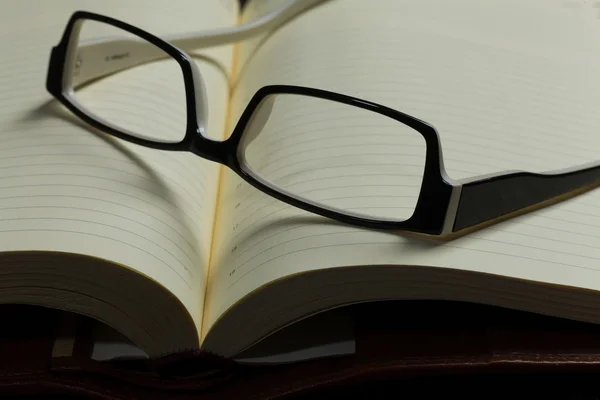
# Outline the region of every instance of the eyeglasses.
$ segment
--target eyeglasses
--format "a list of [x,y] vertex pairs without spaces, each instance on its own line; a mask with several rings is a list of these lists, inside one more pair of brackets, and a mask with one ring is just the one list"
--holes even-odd
[[[207,107],[203,80],[192,58],[182,50],[225,43],[241,39],[276,26],[321,1],[296,1],[255,23],[241,27],[175,38],[170,42],[124,22],[106,16],[85,12],[73,14],[58,45],[52,49],[47,78],[47,90],[73,113],[97,129],[135,144],[161,150],[188,151],[229,168],[255,188],[291,206],[345,223],[368,228],[400,230],[446,239],[451,239],[491,224],[567,198],[600,185],[600,164],[596,163],[567,170],[543,174],[523,171],[504,173],[458,182],[446,176],[439,135],[432,125],[406,114],[373,102],[314,88],[280,85],[261,87],[250,100],[229,138],[223,141],[212,140],[206,133]],[[161,107],[168,111],[172,121],[168,126],[153,125],[149,113],[135,96],[122,94],[119,88],[128,81],[124,78],[111,84],[113,77],[130,72],[133,66],[152,65],[150,72],[159,86],[164,82]],[[151,121],[143,126],[127,117],[135,112]],[[111,96],[112,109],[98,100],[98,92]],[[102,78],[101,86],[93,83]]]

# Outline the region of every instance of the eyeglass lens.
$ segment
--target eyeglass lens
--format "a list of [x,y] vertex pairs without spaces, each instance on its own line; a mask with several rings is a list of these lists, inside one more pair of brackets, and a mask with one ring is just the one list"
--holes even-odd
[[[179,142],[185,137],[187,122],[185,87],[181,68],[175,59],[158,47],[143,39],[112,25],[86,19],[82,24],[79,36],[73,38],[71,62],[69,71],[75,98],[81,108],[106,124],[133,136],[158,142],[169,143]],[[161,94],[150,99],[142,97],[149,92]],[[151,62],[139,63],[139,60],[155,59]],[[148,82],[154,86],[148,90]]]
[[423,177],[426,154],[426,144],[421,134],[412,128],[386,116],[366,109],[320,98],[293,94],[277,94],[266,97],[256,109],[245,128],[239,150],[243,168],[271,186],[292,196],[327,209],[363,217],[395,221],[401,221],[410,218],[416,206]]

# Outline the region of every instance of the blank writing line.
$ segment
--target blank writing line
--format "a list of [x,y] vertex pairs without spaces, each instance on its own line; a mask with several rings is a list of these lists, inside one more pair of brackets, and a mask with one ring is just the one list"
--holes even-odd
[[121,241],[110,237],[86,232],[77,231],[62,229],[0,229],[0,233],[19,232],[52,232],[50,233],[60,232],[71,233],[79,235],[86,235],[104,239],[116,242],[136,249],[152,257],[159,261],[163,264],[169,269],[178,275],[185,284],[191,289],[191,286],[188,281],[169,265],[161,259],[152,254],[145,250],[137,246],[127,243]]
[[[594,246],[577,242],[573,242],[562,239],[557,239],[546,237],[542,237],[531,234],[506,230],[492,227],[488,227],[485,229],[492,231],[496,231],[510,234],[511,235],[517,235],[530,237],[538,239],[552,241],[560,243],[566,243],[578,246],[582,246],[596,250],[599,250],[598,246]],[[576,254],[572,254],[575,255],[581,256],[582,255]],[[583,235],[587,237],[589,235]],[[501,243],[507,243],[506,241]],[[512,242],[507,244],[513,244]],[[570,254],[572,253],[564,253],[566,254]],[[562,232],[567,232],[566,230]],[[489,240],[488,238],[484,240]]]
[[[43,176],[50,176],[59,178],[64,176],[69,177],[74,177],[93,178],[111,182],[122,183],[123,185],[135,187],[161,198],[159,194],[129,182],[120,180],[113,177],[76,173],[53,172],[55,173],[28,173],[13,175],[0,176],[0,180],[6,179],[26,177],[29,178]],[[146,181],[160,187],[162,186],[160,183],[147,177],[122,171],[115,170],[122,174],[129,175]],[[183,192],[187,194],[189,197],[194,198],[195,196],[191,194],[187,188],[183,186],[177,181],[175,186],[179,186]],[[178,195],[185,201],[189,201],[184,196]],[[176,191],[172,193],[177,195]],[[96,167],[101,169],[104,167]],[[171,183],[175,183],[172,179]]]
[[[60,206],[45,205],[41,206],[28,206],[6,207],[0,207],[0,211],[5,210],[17,210],[40,209],[38,210],[51,209],[77,210],[107,215],[128,221],[134,224],[140,225],[153,231],[169,241],[178,248],[181,252],[185,254],[192,263],[194,262],[188,253],[183,249],[171,238],[150,226],[137,220],[113,213],[102,211],[95,209],[71,206]],[[189,247],[195,255],[198,256],[195,248],[191,246]],[[40,219],[45,219],[45,217],[41,217]]]
[[[346,242],[348,243],[314,246],[308,248],[291,251],[271,258],[249,270],[237,278],[231,283],[229,284],[228,289],[229,289],[236,284],[243,278],[251,272],[263,266],[267,263],[279,258],[287,256],[296,253],[325,248],[330,248],[347,246],[366,245],[376,245],[378,244],[389,245],[389,242]],[[449,244],[444,244],[444,246],[470,251],[485,253],[535,261],[543,261],[543,262],[557,265],[571,267],[598,272],[598,270],[594,268],[580,266],[549,260],[541,260],[533,257],[521,256],[486,250],[476,249]],[[420,244],[414,243],[403,243],[403,245],[410,246],[408,245],[420,246]]]
[[[289,243],[296,242],[302,239],[308,239],[316,237],[329,236],[333,235],[330,232],[317,234],[307,235],[300,238],[296,238],[280,242],[275,245],[266,248],[257,253],[246,260],[243,263],[239,264],[239,268],[241,268],[248,264],[252,260],[268,251],[278,247],[283,246]],[[336,237],[347,233],[351,233],[352,234],[357,232],[352,230],[348,230],[346,231],[340,231],[335,233]]]
[[[0,223],[5,222],[15,221],[19,222],[27,220],[32,220],[37,222],[46,221],[67,221],[87,223],[114,229],[123,232],[128,233],[137,237],[154,245],[170,255],[183,267],[190,276],[192,275],[191,271],[186,266],[179,258],[170,251],[166,249],[159,244],[139,234],[129,230],[104,223],[83,219],[60,217],[22,217],[18,218],[0,218]],[[189,256],[187,257],[193,262]],[[187,256],[187,253],[183,253]]]
[[[174,219],[179,220],[177,217],[168,211],[148,201],[132,195],[120,192],[113,190],[92,186],[82,185],[60,184],[41,184],[29,185],[18,185],[4,186],[0,187],[0,190],[5,189],[28,188],[50,187],[55,188],[61,187],[84,188],[93,189],[119,195],[133,199],[147,204],[159,210],[164,212],[169,215]],[[180,208],[176,209],[184,214],[185,214],[187,218],[192,218],[185,211]]]
[[[19,199],[48,198],[77,199],[90,200],[97,202],[116,205],[142,214],[162,224],[174,232],[192,248],[196,252],[195,248],[182,233],[169,224],[158,218],[154,215],[148,214],[136,208],[130,207],[124,204],[102,199],[84,196],[68,195],[55,195],[46,194],[42,195],[14,196],[0,196],[0,200],[8,199],[9,200]],[[186,229],[191,236],[192,233],[188,227],[182,224],[181,221],[174,220],[177,224]],[[68,209],[78,209],[78,207],[73,207],[69,206]],[[103,212],[97,210],[89,209],[90,211]],[[42,206],[45,207],[54,207],[52,206]]]

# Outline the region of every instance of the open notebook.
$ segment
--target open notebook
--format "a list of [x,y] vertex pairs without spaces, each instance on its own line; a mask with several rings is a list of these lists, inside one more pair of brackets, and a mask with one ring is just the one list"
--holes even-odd
[[[600,191],[595,191],[470,234],[449,243],[434,243],[397,234],[350,227],[294,209],[255,190],[227,170],[191,154],[163,152],[128,144],[95,132],[59,107],[44,87],[50,48],[57,43],[70,14],[77,9],[102,13],[134,24],[159,36],[226,26],[254,18],[284,0],[251,1],[242,13],[234,0],[126,1],[65,0],[60,2],[23,1],[6,3],[0,16],[0,302],[50,306],[88,315],[117,329],[152,356],[196,347],[231,357],[284,327],[323,311],[358,302],[391,299],[442,299],[478,302],[600,323]],[[272,32],[238,44],[193,52],[206,83],[209,100],[209,136],[225,139],[254,91],[267,84],[304,85],[335,91],[384,104],[431,123],[440,133],[448,175],[457,180],[507,170],[551,171],[594,161],[600,157],[600,50],[600,10],[593,3],[575,0],[456,0],[330,0]],[[155,122],[168,125],[170,115],[152,107],[153,93],[145,83],[158,77],[126,71],[128,85],[110,87],[112,91],[147,90],[141,98]],[[312,151],[325,137],[314,137],[295,146],[296,153],[275,144],[268,150],[271,157],[292,157],[299,162],[336,155]],[[283,119],[279,129],[293,129]]]

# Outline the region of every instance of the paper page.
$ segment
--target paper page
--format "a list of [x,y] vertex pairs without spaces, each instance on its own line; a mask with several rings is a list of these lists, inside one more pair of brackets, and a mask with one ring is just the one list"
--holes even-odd
[[306,318],[272,334],[266,339],[259,342],[240,354],[236,355],[236,361],[249,364],[278,364],[296,362],[305,360],[352,354],[356,353],[355,332],[356,321],[350,309],[346,308],[341,308],[320,314],[310,318]]
[[[269,37],[279,30],[277,28],[275,31],[271,30],[262,32],[242,41],[236,50],[236,61],[235,70],[233,75],[235,79],[239,78],[239,73],[250,58],[255,54],[255,50]],[[291,0],[261,0],[257,1],[249,0],[246,4],[241,14],[240,22],[245,23],[249,23],[259,18],[264,15],[290,3]]]
[[[304,85],[339,92],[386,105],[432,124],[440,133],[446,169],[452,179],[461,179],[508,170],[551,171],[598,160],[600,147],[600,112],[599,48],[600,38],[599,10],[592,2],[552,0],[523,1],[427,0],[332,0],[282,28],[263,42],[242,68],[233,104],[236,119],[257,89],[268,84]],[[292,208],[255,190],[231,173],[224,174],[215,263],[209,284],[210,302],[205,315],[205,332],[221,314],[246,294],[274,280],[303,271],[344,266],[377,264],[439,266],[592,289],[600,289],[600,191],[596,190],[573,199],[487,228],[446,244],[429,244],[389,232],[379,232],[347,226]],[[318,110],[306,109],[304,124],[317,123]],[[269,158],[290,150],[274,144],[269,150]],[[294,156],[297,162],[316,157],[312,152]],[[330,144],[336,141],[323,134],[321,139]],[[313,148],[321,140],[313,134]],[[283,122],[279,130],[293,129]],[[328,157],[337,156],[332,145]]]
[[[19,0],[2,2],[0,17],[0,133],[2,140],[0,151],[0,251],[45,251],[78,253],[106,259],[128,267],[163,285],[180,299],[200,328],[211,241],[217,188],[218,166],[191,154],[153,150],[127,143],[92,130],[57,103],[44,88],[50,51],[58,42],[68,20],[74,10],[85,10],[108,15],[130,23],[158,35],[175,34],[225,26],[236,23],[237,10],[230,2],[164,1],[48,1]],[[209,134],[216,137],[223,134],[228,98],[227,70],[232,66],[232,47],[220,47],[205,53],[214,61],[198,59],[197,63],[205,80],[210,103]],[[175,77],[160,77],[126,71],[127,83],[119,90],[122,95],[131,90],[148,109],[148,118],[169,129],[170,115],[163,110],[152,108],[152,98],[165,94],[148,92],[150,79],[160,79],[168,86]]]

